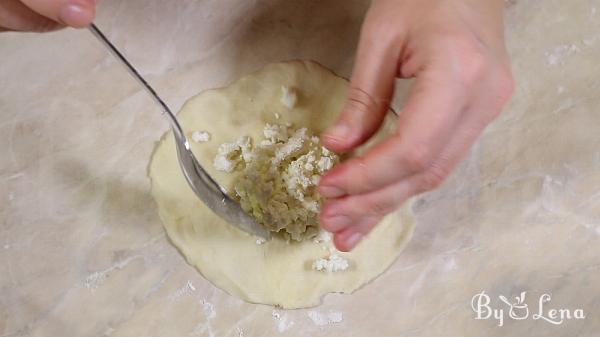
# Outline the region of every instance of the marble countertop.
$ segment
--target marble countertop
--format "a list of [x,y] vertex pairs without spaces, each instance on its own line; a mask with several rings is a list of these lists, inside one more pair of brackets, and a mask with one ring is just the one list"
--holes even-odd
[[[600,0],[513,0],[507,2],[507,39],[518,84],[515,96],[502,116],[490,126],[452,177],[438,190],[422,196],[414,207],[419,220],[414,238],[397,261],[385,274],[352,295],[327,295],[319,308],[287,311],[242,302],[213,286],[185,261],[166,237],[151,198],[146,170],[152,147],[169,126],[147,95],[87,31],[66,30],[46,35],[2,33],[0,41],[0,336],[391,336],[600,336],[600,61]],[[101,1],[97,22],[176,111],[187,98],[207,88],[221,86],[269,62],[298,58],[316,60],[345,77],[350,73],[357,37],[367,1],[202,0],[192,1]],[[572,316],[559,324],[551,317],[551,308]],[[485,318],[487,307],[503,319]],[[499,296],[514,304],[512,313]],[[407,85],[401,82],[397,105]],[[523,319],[526,304],[530,315]]]

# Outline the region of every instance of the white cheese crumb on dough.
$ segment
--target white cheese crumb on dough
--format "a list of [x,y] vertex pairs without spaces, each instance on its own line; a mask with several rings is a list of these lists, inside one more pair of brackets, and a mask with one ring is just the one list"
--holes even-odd
[[224,143],[219,146],[217,154],[213,162],[213,165],[217,170],[231,173],[242,163],[251,161],[252,157],[252,144],[249,137],[244,136],[239,138],[235,142],[229,143]]
[[266,241],[264,238],[259,238],[256,240],[256,244],[259,245],[261,245],[267,242]]
[[287,86],[282,86],[282,95],[280,100],[281,102],[286,108],[290,109],[294,108],[297,102],[297,94],[295,90],[294,89]]
[[334,253],[327,258],[322,258],[318,259],[313,262],[312,267],[314,270],[321,271],[333,272],[342,271],[346,270],[349,266],[349,264],[347,260]]
[[332,233],[326,231],[322,229],[320,229],[318,234],[313,241],[316,243],[326,242],[330,242],[332,239]]
[[194,142],[198,142],[198,143],[210,141],[211,137],[211,135],[209,132],[205,131],[194,131],[192,134],[192,139]]

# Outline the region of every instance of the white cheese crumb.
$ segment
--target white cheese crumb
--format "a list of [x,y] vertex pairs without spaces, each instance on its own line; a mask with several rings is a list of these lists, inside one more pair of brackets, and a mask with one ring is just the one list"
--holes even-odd
[[276,319],[279,319],[281,317],[279,313],[273,310],[272,313],[272,317]]
[[332,233],[326,231],[322,229],[320,229],[318,235],[315,237],[314,242],[317,243],[326,242],[330,242],[332,238]]
[[317,165],[319,169],[319,173],[323,173],[328,170],[332,168],[334,163],[333,164],[333,160],[329,157],[326,157],[324,156],[320,158],[317,164]]
[[[284,137],[283,132],[285,128],[280,127],[282,126],[267,123],[264,128],[263,130],[263,134],[266,139],[273,143],[280,140]],[[287,132],[285,136],[287,139]]]
[[259,238],[256,240],[256,244],[259,245],[261,245],[267,242],[266,241],[264,238]]
[[349,266],[349,264],[347,260],[334,253],[327,258],[322,258],[318,259],[313,262],[312,267],[314,270],[321,271],[333,272],[342,271],[346,270]]
[[274,113],[274,115],[276,119],[280,119],[280,117],[279,113]]
[[233,172],[233,171],[235,167],[235,163],[227,158],[227,157],[222,155],[218,155],[214,160],[213,165],[217,170],[227,172]]
[[252,143],[249,137],[244,136],[231,143],[224,143],[219,146],[217,154],[213,162],[213,165],[217,170],[232,173],[243,160],[246,163],[250,162],[253,156],[252,151]]
[[275,158],[273,158],[273,165],[277,166],[288,157],[293,155],[301,149],[305,140],[307,139],[306,134],[307,130],[308,129],[304,128],[299,129],[288,139],[286,143],[275,151]]
[[211,139],[211,135],[209,132],[205,131],[194,131],[192,134],[192,140],[199,143],[202,142],[206,142],[210,140]]
[[295,90],[294,89],[287,86],[282,86],[282,95],[280,100],[281,102],[286,108],[290,109],[294,108],[297,102],[297,94]]

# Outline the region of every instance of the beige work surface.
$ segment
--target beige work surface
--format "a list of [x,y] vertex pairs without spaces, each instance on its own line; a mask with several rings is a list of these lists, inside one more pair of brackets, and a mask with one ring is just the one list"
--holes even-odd
[[[420,198],[415,206],[418,222],[414,238],[390,270],[352,295],[329,295],[318,308],[287,311],[246,303],[214,287],[189,265],[167,239],[150,196],[146,168],[155,142],[169,127],[145,93],[86,31],[67,30],[50,34],[0,34],[0,336],[312,336],[380,336],[384,337],[477,336],[600,336],[600,0],[520,0],[507,2],[507,37],[518,83],[514,99],[500,118],[488,128],[465,161],[443,187]],[[221,86],[269,62],[295,58],[314,59],[342,75],[349,76],[360,23],[367,5],[360,1],[208,0],[202,1],[108,0],[102,2],[97,22],[177,111],[185,99],[207,88]],[[502,327],[493,319],[475,321],[470,299],[482,290],[491,295],[491,306],[508,311],[497,296],[515,297],[525,290],[531,315],[523,321],[506,317]],[[587,318],[556,325],[533,317],[542,293],[550,293],[553,299],[542,308],[583,309]]]

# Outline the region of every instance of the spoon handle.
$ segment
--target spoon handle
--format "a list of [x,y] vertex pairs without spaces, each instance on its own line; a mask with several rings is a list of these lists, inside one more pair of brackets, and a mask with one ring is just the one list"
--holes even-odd
[[181,128],[175,117],[175,116],[167,105],[159,96],[149,83],[143,78],[135,68],[115,46],[110,41],[96,25],[93,22],[89,27],[89,29],[96,38],[120,61],[128,71],[146,90],[154,100],[161,108],[164,114],[166,112],[169,119],[174,130],[177,134],[178,138],[185,138]]

